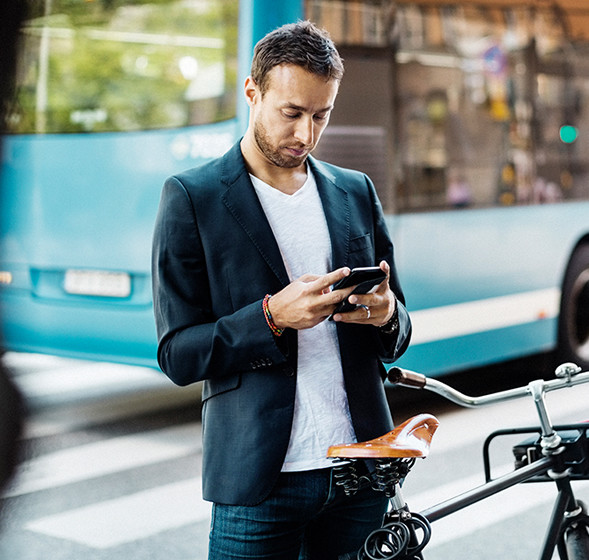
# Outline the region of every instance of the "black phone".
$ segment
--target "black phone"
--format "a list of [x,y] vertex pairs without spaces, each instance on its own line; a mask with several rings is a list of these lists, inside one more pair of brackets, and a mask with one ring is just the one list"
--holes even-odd
[[[355,286],[357,287],[349,294],[364,294],[368,293],[382,282],[386,277],[386,273],[379,267],[373,266],[371,267],[361,267],[352,269],[350,274],[333,285],[332,290],[335,290]],[[329,319],[332,319],[334,313],[344,313],[354,310],[357,306],[349,302],[347,298],[338,305]]]

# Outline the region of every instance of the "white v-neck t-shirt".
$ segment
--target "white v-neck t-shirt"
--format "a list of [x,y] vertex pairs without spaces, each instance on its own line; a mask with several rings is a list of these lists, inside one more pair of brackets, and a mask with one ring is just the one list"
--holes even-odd
[[[298,330],[298,366],[294,417],[289,446],[282,471],[300,471],[327,467],[332,465],[332,460],[325,458],[328,447],[334,444],[356,442],[356,437],[352,425],[344,382],[335,322],[326,320],[310,329]],[[306,273],[322,275],[331,271],[332,254],[330,236],[314,176],[308,168],[307,181],[292,195],[285,194],[250,174],[252,182],[278,244],[291,282]]]

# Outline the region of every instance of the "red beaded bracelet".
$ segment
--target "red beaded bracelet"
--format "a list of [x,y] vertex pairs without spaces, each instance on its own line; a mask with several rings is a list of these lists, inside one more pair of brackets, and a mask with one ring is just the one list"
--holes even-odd
[[263,300],[263,310],[266,321],[273,334],[276,336],[281,336],[285,330],[276,326],[273,320],[272,316],[270,312],[268,303],[271,295],[267,293]]

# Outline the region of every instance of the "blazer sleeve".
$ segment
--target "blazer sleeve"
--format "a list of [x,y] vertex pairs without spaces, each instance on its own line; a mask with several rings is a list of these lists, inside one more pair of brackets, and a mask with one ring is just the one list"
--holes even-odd
[[384,214],[374,186],[370,179],[366,177],[372,202],[373,210],[376,263],[384,260],[390,265],[390,275],[389,284],[397,300],[398,329],[388,334],[380,328],[375,328],[377,344],[377,352],[380,359],[386,363],[394,362],[403,355],[410,343],[412,329],[410,317],[405,305],[405,298],[395,264],[394,253],[394,247],[384,218]]
[[183,184],[173,176],[165,182],[154,229],[152,252],[152,275],[154,312],[158,341],[158,362],[162,370],[177,384],[184,385],[203,380],[223,377],[256,368],[258,364],[280,364],[286,361],[285,353],[271,332],[264,318],[261,299],[253,301],[234,312],[218,317],[214,315],[205,253],[198,229],[197,218],[189,194]]

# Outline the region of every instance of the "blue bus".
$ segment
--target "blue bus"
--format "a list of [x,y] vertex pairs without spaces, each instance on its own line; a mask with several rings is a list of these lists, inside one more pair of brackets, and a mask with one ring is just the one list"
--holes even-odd
[[45,0],[36,4],[23,30],[17,96],[9,112],[0,170],[0,308],[4,349],[156,367],[149,266],[152,229],[163,182],[166,176],[223,154],[244,132],[248,110],[240,95],[255,42],[268,31],[288,21],[308,18],[329,30],[345,59],[346,71],[333,115],[315,156],[367,172],[375,181],[396,247],[397,264],[414,324],[414,336],[401,365],[436,375],[559,348],[562,356],[589,367],[589,72],[584,55],[589,45],[583,18],[589,18],[589,7],[554,15],[547,6],[496,0],[442,2],[374,0],[239,0],[89,0],[85,2]]

